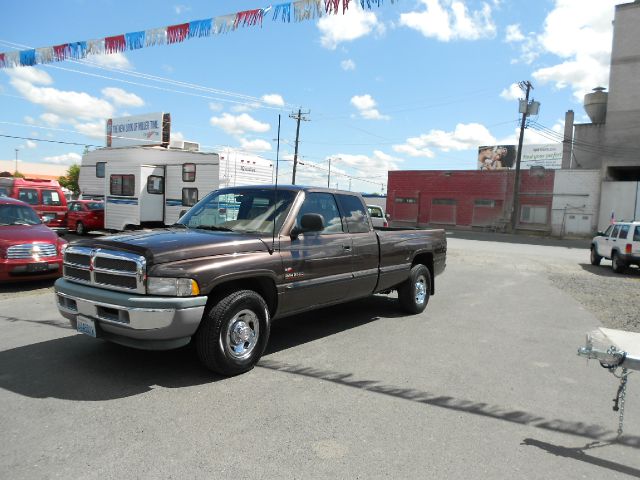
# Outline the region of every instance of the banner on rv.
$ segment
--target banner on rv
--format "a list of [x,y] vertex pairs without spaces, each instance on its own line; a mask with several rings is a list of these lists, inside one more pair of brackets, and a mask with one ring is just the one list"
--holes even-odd
[[169,118],[169,114],[159,113],[152,113],[143,115],[108,119],[106,125],[106,147],[123,147],[139,145],[153,146],[154,145],[161,145],[168,142],[170,125]]
[[[557,169],[561,168],[562,158],[562,143],[555,144],[539,144],[523,145],[520,165],[522,169],[528,169],[532,167],[543,167],[549,169]],[[517,145],[493,145],[491,146],[481,146],[478,150],[478,170],[497,170],[515,168],[517,148]]]

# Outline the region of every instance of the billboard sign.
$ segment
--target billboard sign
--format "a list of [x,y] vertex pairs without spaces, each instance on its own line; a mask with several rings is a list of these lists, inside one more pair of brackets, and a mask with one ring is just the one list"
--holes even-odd
[[491,146],[480,146],[478,150],[478,170],[501,170],[515,167],[516,149],[516,145],[493,145]]
[[562,159],[563,147],[562,143],[557,143],[553,144],[543,144],[523,145],[521,160],[521,169],[528,169],[532,167],[543,167],[546,169],[560,169],[562,164]]
[[150,146],[163,144],[168,136],[168,132],[163,131],[169,128],[169,123],[163,121],[165,114],[161,113],[152,113],[143,115],[108,119],[106,126],[106,147],[120,147],[142,145]]
[[[555,144],[539,144],[523,145],[520,165],[521,169],[528,169],[532,167],[543,167],[547,169],[561,169],[563,144],[559,143]],[[499,170],[515,168],[516,164],[517,145],[493,145],[491,146],[480,146],[478,150],[478,170]]]

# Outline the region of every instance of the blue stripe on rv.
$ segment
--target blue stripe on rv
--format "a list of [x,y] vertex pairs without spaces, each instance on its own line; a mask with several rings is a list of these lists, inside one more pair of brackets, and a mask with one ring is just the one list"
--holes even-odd
[[166,199],[165,204],[168,206],[182,206],[182,199]]
[[120,205],[138,205],[138,198],[134,197],[130,198],[112,197],[111,196],[107,197],[107,203],[110,203]]

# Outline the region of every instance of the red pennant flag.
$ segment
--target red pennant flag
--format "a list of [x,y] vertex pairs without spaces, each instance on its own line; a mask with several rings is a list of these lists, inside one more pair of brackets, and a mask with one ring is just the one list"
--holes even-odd
[[110,53],[123,52],[126,47],[125,35],[117,35],[119,36],[107,37],[105,39],[105,52]]
[[173,25],[167,27],[167,43],[171,44],[174,43],[178,43],[183,41],[187,38],[189,30],[189,23],[183,23],[185,24]]
[[62,61],[66,59],[68,57],[67,53],[68,53],[69,48],[68,44],[61,44],[63,45],[53,46],[54,58],[54,60],[58,61]]

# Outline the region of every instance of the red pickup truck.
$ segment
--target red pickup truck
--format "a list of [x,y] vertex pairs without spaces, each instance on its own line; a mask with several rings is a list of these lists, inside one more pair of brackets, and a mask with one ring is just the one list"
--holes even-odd
[[251,369],[259,359],[267,345],[272,321],[279,318],[380,293],[398,292],[399,304],[407,313],[422,313],[435,289],[435,277],[444,270],[447,244],[444,230],[374,229],[361,196],[351,192],[305,187],[277,187],[254,186],[222,189],[210,193],[195,205],[171,228],[122,234],[74,243],[65,250],[64,275],[55,285],[58,308],[77,330],[91,336],[138,348],[155,349],[177,348],[194,340],[198,356],[205,366],[224,375],[235,375]]

